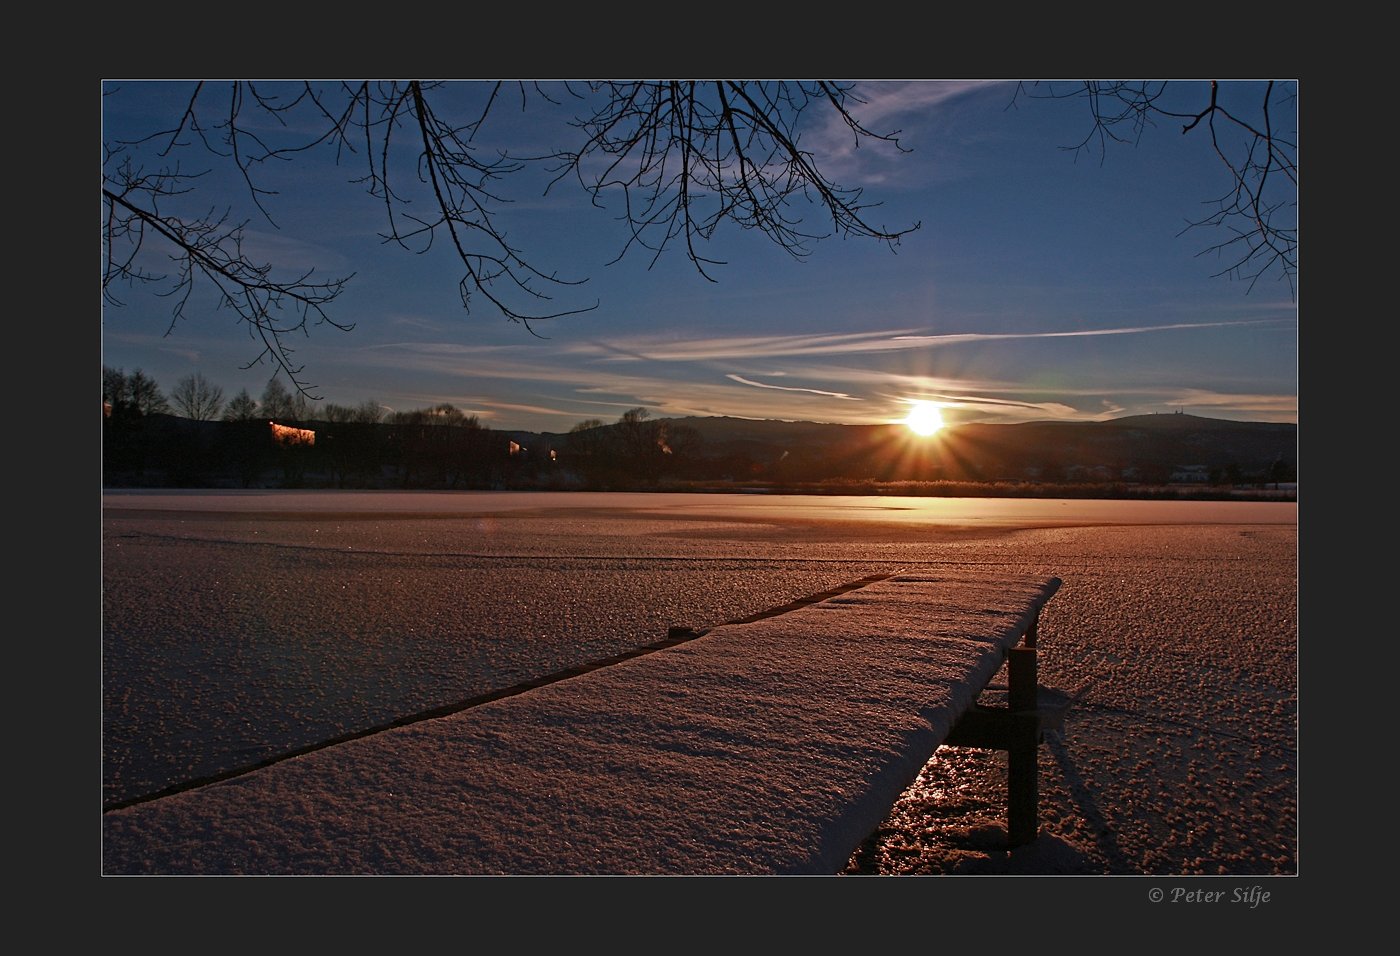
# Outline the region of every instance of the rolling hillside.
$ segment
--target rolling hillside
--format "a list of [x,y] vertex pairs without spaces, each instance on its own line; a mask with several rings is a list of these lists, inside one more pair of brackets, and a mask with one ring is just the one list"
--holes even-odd
[[[1292,479],[1297,468],[1297,425],[1291,424],[1227,421],[1182,414],[1134,416],[1099,422],[1031,422],[1012,424],[966,424],[947,427],[931,438],[918,438],[902,425],[849,425],[702,417],[654,420],[668,434],[685,436],[687,456],[711,465],[709,477],[764,472],[773,477],[810,479],[849,478],[884,480],[1133,480],[1162,482],[1189,475],[1226,480]],[[568,450],[572,435],[543,436],[556,447]]]

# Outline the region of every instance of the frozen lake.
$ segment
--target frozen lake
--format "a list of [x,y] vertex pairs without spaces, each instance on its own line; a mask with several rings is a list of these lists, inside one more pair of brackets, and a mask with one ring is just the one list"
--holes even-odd
[[[1130,681],[1165,713],[1183,684],[1199,683],[1182,661],[1204,655],[1232,706],[1212,705],[1234,738],[1252,738],[1256,762],[1289,766],[1296,696],[1296,503],[573,493],[193,492],[107,492],[103,497],[103,790],[111,805],[659,641],[672,625],[699,628],[742,617],[876,573],[931,566],[1055,575],[1066,581],[1044,618],[1046,673],[1068,683],[1102,680],[1102,703],[1123,710],[1134,700]],[[1252,834],[1248,872],[1273,872],[1291,865],[1291,845]],[[1142,621],[1151,621],[1173,670],[1140,659]],[[1277,826],[1278,793],[1297,786],[1290,772],[1270,792],[1271,830]],[[1176,689],[1150,686],[1167,674]]]
[[104,511],[154,510],[246,514],[353,514],[386,517],[409,515],[475,515],[544,510],[585,513],[598,510],[683,517],[783,520],[889,521],[972,527],[1031,526],[1077,524],[1141,524],[1296,523],[1297,505],[1292,502],[1107,500],[1081,499],[958,498],[887,496],[830,496],[678,493],[642,494],[595,492],[227,491],[114,490],[103,493]]

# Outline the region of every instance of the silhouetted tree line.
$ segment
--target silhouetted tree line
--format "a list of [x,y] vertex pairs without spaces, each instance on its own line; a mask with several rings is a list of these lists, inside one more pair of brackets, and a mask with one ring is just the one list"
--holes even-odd
[[701,438],[693,428],[670,421],[652,419],[647,409],[639,407],[626,411],[616,423],[609,425],[596,418],[577,423],[560,445],[569,468],[590,487],[607,489],[654,485],[665,480],[692,480],[703,477],[705,461],[700,455]]
[[196,373],[180,380],[168,399],[154,380],[144,372],[103,367],[103,459],[105,484],[190,487],[301,487],[473,489],[532,487],[647,487],[665,479],[689,477],[700,441],[693,429],[652,418],[644,407],[630,410],[611,426],[597,419],[581,423],[559,440],[485,428],[477,417],[446,403],[418,410],[391,412],[372,399],[355,406],[315,404],[274,377],[256,400],[245,388],[225,403],[222,390]]
[[[530,488],[624,490],[746,484],[838,493],[851,482],[870,485],[921,484],[926,488],[899,493],[938,493],[937,488],[1002,485],[1035,486],[1069,496],[1075,488],[1167,485],[1174,482],[1172,463],[1202,460],[1190,432],[1141,442],[1125,427],[1066,428],[1050,422],[1010,426],[967,425],[948,430],[935,442],[919,440],[901,426],[812,427],[779,443],[760,440],[726,441],[707,446],[698,430],[678,421],[652,418],[647,408],[632,408],[611,423],[589,418],[561,436],[497,431],[447,402],[412,411],[389,411],[372,399],[355,406],[313,403],[274,377],[256,400],[244,388],[225,404],[220,389],[196,373],[181,379],[169,398],[145,372],[103,368],[103,482],[113,486],[464,489]],[[1201,483],[1227,485],[1296,482],[1296,462],[1281,455],[1271,463],[1245,444],[1225,447],[1254,454],[1248,466],[1220,457],[1199,474]]]

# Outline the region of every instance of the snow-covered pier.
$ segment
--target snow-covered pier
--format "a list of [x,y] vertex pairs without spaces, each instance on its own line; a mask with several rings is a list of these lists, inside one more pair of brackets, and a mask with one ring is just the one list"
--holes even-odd
[[[1058,579],[955,572],[899,573],[779,614],[714,627],[697,638],[443,716],[393,728],[277,762],[247,774],[104,813],[103,872],[114,874],[833,874],[878,825],[936,748],[946,741],[1009,656],[1012,701],[1034,693],[1034,637],[1040,610],[1060,586]],[[1034,835],[1034,789],[1012,804],[1011,837]],[[995,715],[984,713],[976,735],[995,747],[1006,744]]]

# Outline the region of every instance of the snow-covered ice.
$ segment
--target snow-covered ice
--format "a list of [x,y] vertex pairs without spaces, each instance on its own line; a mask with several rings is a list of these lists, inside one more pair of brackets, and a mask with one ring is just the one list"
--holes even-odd
[[[114,495],[104,498],[104,800],[110,802],[236,767],[655,641],[672,625],[708,627],[873,573],[905,569],[988,576],[1056,576],[1065,582],[1041,619],[1042,682],[1085,691],[1065,734],[1041,747],[1042,837],[1010,854],[998,842],[1005,774],[996,754],[943,748],[848,866],[850,872],[1296,873],[1297,549],[1296,506],[1224,502],[1221,509],[1172,502],[1137,511],[1126,503],[1034,502],[1024,514],[965,501],[960,515],[947,499],[800,499],[796,509],[754,496],[379,496],[375,506],[333,495],[262,496]],[[374,790],[291,786],[288,769],[328,759],[338,746],[202,789],[202,793],[280,786],[293,809],[282,823],[318,851],[312,872],[454,872],[450,851],[421,833],[410,845],[351,844],[315,833],[349,819]],[[451,725],[443,718],[357,740],[354,752],[376,754],[353,776],[368,783],[394,771],[394,741]],[[188,793],[156,801],[175,807]]]

